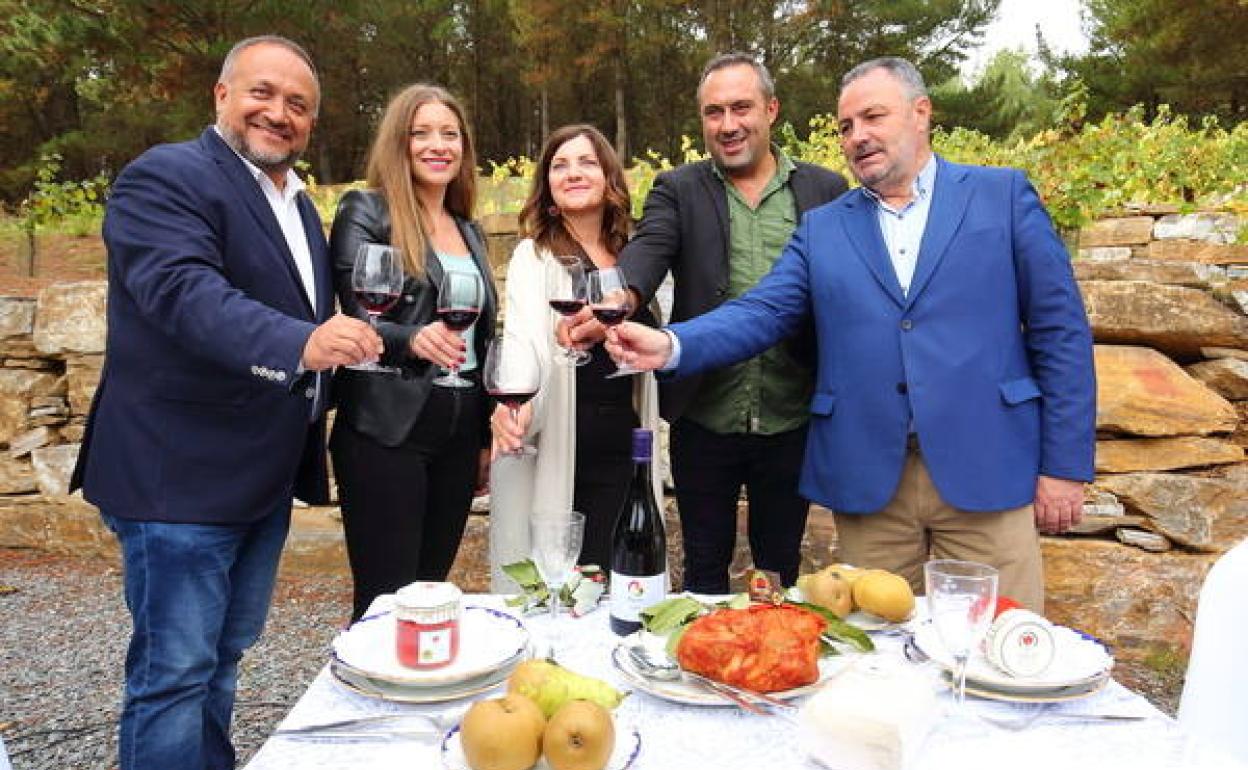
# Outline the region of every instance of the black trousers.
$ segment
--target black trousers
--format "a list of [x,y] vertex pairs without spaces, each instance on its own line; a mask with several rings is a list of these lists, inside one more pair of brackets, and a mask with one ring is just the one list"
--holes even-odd
[[419,580],[444,581],[455,559],[465,526],[477,474],[485,396],[479,385],[471,389],[434,386],[422,412],[407,439],[397,447],[387,447],[347,425],[345,420],[337,420],[329,444],[339,491],[347,550],[354,583],[352,621],[361,617],[375,597]]
[[629,402],[622,405],[595,405],[578,403],[574,509],[586,515],[586,528],[578,564],[597,564],[606,570],[610,570],[611,540],[617,516],[626,499],[633,472],[632,451],[632,429],[638,427],[638,419]]
[[671,445],[672,468],[681,522],[684,553],[684,590],[702,593],[727,593],[729,589],[729,568],[735,547],[737,507],[741,486],[745,486],[748,499],[748,538],[755,567],[778,572],[786,585],[795,584],[800,560],[800,550],[809,504],[797,491],[806,440],[807,427],[774,435],[715,433],[687,419],[678,419],[672,428]]

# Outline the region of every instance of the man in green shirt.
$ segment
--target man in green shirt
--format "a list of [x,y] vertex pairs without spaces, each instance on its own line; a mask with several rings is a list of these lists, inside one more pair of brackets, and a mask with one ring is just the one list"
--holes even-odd
[[[834,199],[848,187],[842,176],[817,166],[792,161],[769,140],[780,107],[767,69],[747,54],[732,53],[713,58],[703,71],[697,94],[704,139],[712,160],[689,164],[660,175],[648,197],[637,234],[624,251],[619,262],[640,301],[649,301],[670,269],[675,284],[671,322],[692,318],[747,290],[771,268],[805,211]],[[749,502],[749,540],[755,567],[778,571],[787,585],[795,583],[808,504],[797,492],[812,390],[813,336],[787,341],[746,362],[690,379],[664,383],[660,398],[663,415],[672,425],[672,467],[683,532],[685,590],[721,594],[729,589],[728,570],[735,546],[737,501],[744,485]]]

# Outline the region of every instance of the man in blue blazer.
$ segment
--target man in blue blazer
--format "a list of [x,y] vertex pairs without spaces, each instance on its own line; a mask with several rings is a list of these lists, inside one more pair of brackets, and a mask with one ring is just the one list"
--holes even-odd
[[930,557],[984,561],[1000,569],[1000,591],[1039,611],[1043,605],[1043,579],[1037,531],[1060,532],[1080,520],[1084,482],[1093,479],[1095,388],[1091,335],[1068,256],[1034,190],[1019,170],[954,165],[932,154],[929,137],[931,104],[918,71],[908,62],[891,57],[863,63],[845,75],[838,111],[843,152],[862,187],[806,215],[774,268],[752,291],[710,313],[660,332],[627,325],[612,333],[609,349],[622,361],[643,368],[673,368],[679,377],[745,358],[791,333],[809,316],[815,319],[819,356],[812,419],[800,484],[801,493],[835,511],[842,559],[900,573],[922,592],[922,564]]
[[328,494],[323,434],[328,368],[376,358],[382,342],[361,320],[333,315],[333,288],[322,225],[291,167],[307,145],[319,103],[319,85],[309,57],[299,46],[281,37],[244,39],[228,54],[215,89],[217,123],[192,142],[154,147],[124,169],[113,186],[103,228],[109,271],[107,354],[74,477],[119,539],[123,557],[125,597],[135,625],[126,660],[126,687],[118,737],[122,770],[235,767],[229,734],[238,661],[262,630],[288,525],[292,495],[323,502]]

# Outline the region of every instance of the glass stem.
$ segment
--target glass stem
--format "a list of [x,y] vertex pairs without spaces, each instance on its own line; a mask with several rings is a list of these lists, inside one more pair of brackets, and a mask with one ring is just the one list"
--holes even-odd
[[966,677],[969,656],[964,655],[956,657],[956,672],[957,678],[955,694],[956,710],[961,716],[964,710]]

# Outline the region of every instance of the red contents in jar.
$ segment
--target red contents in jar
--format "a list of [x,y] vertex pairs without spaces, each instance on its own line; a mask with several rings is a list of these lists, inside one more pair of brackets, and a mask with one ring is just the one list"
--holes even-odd
[[459,619],[448,620],[436,623],[424,623],[412,620],[400,619],[397,623],[396,648],[398,659],[405,666],[420,670],[436,669],[450,664],[457,657],[459,642]]

